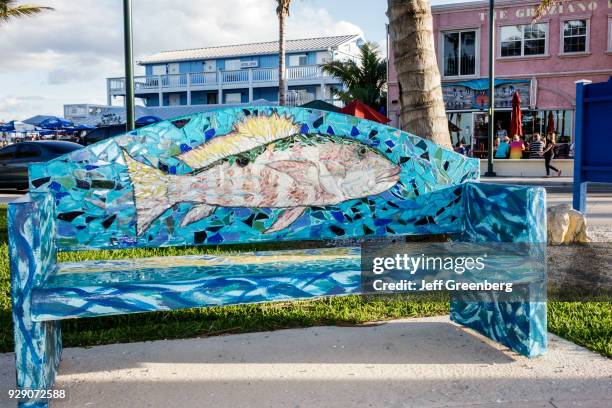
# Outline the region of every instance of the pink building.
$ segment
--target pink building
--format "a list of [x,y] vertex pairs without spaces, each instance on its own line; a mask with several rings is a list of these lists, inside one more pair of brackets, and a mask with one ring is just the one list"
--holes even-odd
[[[523,128],[527,137],[536,132],[545,133],[551,112],[560,143],[570,143],[573,137],[573,120],[575,105],[575,82],[584,79],[596,82],[606,81],[612,74],[612,0],[566,1],[552,8],[534,25],[532,21],[538,1],[523,0],[497,1],[495,12],[495,75],[497,80],[495,95],[495,126],[500,136],[506,134],[509,128],[512,95],[517,89],[523,102]],[[483,157],[487,146],[488,70],[488,1],[476,1],[432,7],[437,57],[443,84],[444,99],[449,120],[462,130],[452,133],[453,144],[461,140],[471,146],[474,156]],[[388,115],[393,125],[401,127],[399,120],[399,95],[392,53],[389,46],[389,75]]]

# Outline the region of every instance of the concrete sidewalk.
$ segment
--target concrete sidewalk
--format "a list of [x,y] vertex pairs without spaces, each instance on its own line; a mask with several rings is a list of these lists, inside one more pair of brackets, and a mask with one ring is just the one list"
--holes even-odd
[[[578,407],[601,408],[612,406],[612,361],[551,335],[550,350],[545,357],[529,360],[449,322],[446,317],[398,320],[383,324],[357,327],[320,327],[194,339],[99,346],[87,349],[75,348],[65,350],[56,387],[69,389],[69,400],[55,403],[51,407],[232,407],[487,407],[555,408]],[[0,354],[0,391],[14,386],[13,354]],[[12,406],[6,399],[6,391],[1,391],[0,406]]]

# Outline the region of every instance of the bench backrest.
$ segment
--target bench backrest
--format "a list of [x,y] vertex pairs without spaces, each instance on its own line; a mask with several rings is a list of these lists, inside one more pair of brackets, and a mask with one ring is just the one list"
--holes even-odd
[[242,243],[290,240],[322,240],[375,236],[458,232],[462,229],[461,184],[479,178],[479,162],[397,129],[347,115],[309,109],[281,107],[228,108],[190,115],[159,123],[103,141],[49,162],[31,165],[30,170],[30,190],[32,194],[53,194],[56,244],[62,250]]

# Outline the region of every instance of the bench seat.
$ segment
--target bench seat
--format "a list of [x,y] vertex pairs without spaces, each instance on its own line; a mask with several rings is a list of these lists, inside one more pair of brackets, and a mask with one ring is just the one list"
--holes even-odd
[[184,256],[78,262],[57,264],[42,286],[34,289],[32,295],[32,315],[34,321],[50,321],[63,319],[176,309],[193,307],[247,303],[358,293],[360,286],[360,247],[342,247],[318,249],[268,251],[229,254]]

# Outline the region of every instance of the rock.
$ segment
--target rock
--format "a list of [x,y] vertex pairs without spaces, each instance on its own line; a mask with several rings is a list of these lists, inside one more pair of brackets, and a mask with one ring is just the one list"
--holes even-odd
[[572,209],[569,212],[569,217],[570,223],[566,237],[563,243],[587,243],[590,241],[588,236],[587,229],[587,225],[585,216],[580,212],[576,210]]
[[562,244],[567,233],[569,225],[569,211],[571,208],[566,204],[548,207],[547,212],[547,220],[548,242],[549,244],[558,245]]
[[577,243],[586,243],[590,241],[587,230],[587,225],[585,217],[582,213],[571,208],[570,204],[560,204],[562,205],[552,206],[547,209],[548,227],[548,243],[554,245]]

